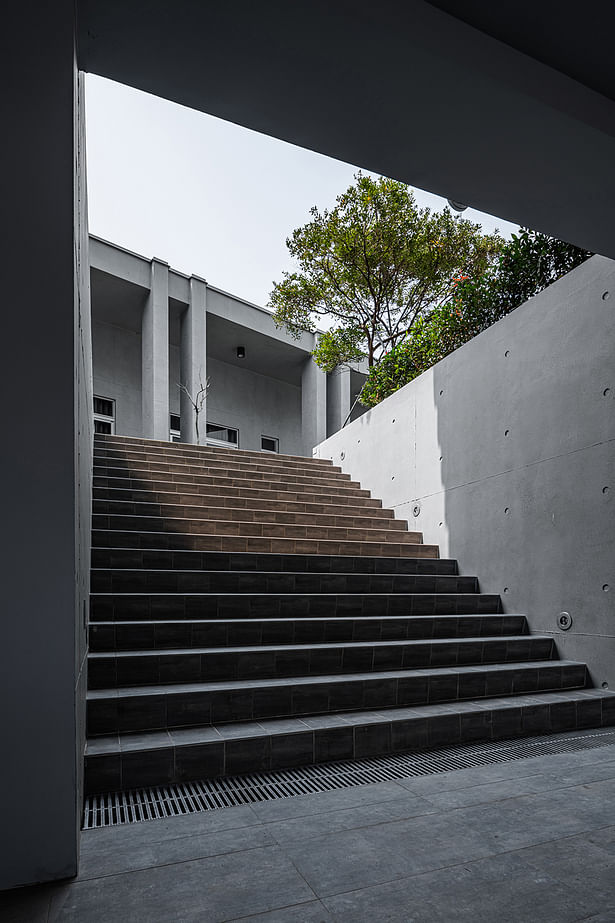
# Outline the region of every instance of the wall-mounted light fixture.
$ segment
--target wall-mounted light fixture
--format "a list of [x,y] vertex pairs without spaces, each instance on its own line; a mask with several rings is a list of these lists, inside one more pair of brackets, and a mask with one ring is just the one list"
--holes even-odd
[[460,213],[466,210],[468,206],[455,200],[449,198],[447,201],[450,207],[457,212]]
[[244,359],[245,357],[245,347],[243,346],[238,346],[236,352],[238,360],[239,359]]

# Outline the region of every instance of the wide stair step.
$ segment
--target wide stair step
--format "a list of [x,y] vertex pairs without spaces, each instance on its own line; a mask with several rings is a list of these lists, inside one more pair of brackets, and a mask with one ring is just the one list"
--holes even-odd
[[[505,642],[519,635],[528,636],[525,616],[514,614],[489,614],[483,615],[397,616],[390,617],[282,618],[211,620],[133,620],[92,622],[90,628],[90,652],[101,652],[143,650],[168,650],[176,648],[210,647],[231,648],[248,645],[311,644],[364,641],[374,642],[415,640],[430,641],[490,638],[502,638]],[[506,660],[506,651],[502,650],[499,659]]]
[[382,754],[476,740],[615,724],[615,694],[590,688],[585,664],[559,659],[553,638],[530,634],[524,614],[503,613],[499,596],[480,592],[476,577],[459,575],[455,560],[439,560],[439,552],[330,463],[309,459],[97,435],[95,449],[86,786],[89,793]]
[[553,654],[553,638],[537,636],[470,638],[453,641],[446,639],[433,640],[373,641],[292,645],[237,646],[232,649],[193,647],[186,649],[152,650],[92,653],[89,662],[89,682],[91,690],[150,683],[158,684],[226,679],[245,679],[310,676],[324,674],[340,674],[424,667],[470,665],[550,659]]
[[592,728],[615,724],[615,695],[595,689],[581,689],[464,701],[454,706],[439,704],[368,710],[330,714],[186,728],[165,729],[134,734],[129,732],[113,733],[88,740],[86,760],[88,789],[93,793],[286,768],[334,760],[357,759],[476,741],[564,731],[573,728]]

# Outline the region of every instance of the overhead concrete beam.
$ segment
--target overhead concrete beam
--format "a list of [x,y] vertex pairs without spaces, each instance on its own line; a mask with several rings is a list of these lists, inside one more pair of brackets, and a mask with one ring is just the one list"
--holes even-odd
[[[279,0],[257,4],[244,0],[229,4],[195,4],[189,0],[151,0],[145,16],[142,4],[125,0],[79,0],[80,62],[85,69],[228,120],[468,204],[508,220],[533,227],[603,254],[615,257],[612,217],[615,200],[615,101],[564,73],[565,49],[559,70],[514,48],[489,34],[422,0],[383,0],[377,6],[364,0],[300,0],[292,4]],[[612,13],[607,6],[591,17],[591,32],[561,7],[555,15],[569,19],[569,48],[577,52],[576,28],[605,52],[604,35],[612,34]],[[520,21],[531,30],[537,4],[521,0],[515,6],[515,35]],[[586,66],[592,68],[592,46],[585,52]],[[595,68],[604,67],[597,53]]]

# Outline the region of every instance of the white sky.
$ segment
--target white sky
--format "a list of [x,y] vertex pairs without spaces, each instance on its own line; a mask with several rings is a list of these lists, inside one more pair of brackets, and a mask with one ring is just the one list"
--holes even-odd
[[[332,207],[337,196],[351,184],[357,167],[317,154],[99,77],[88,75],[86,90],[87,160],[90,232],[150,258],[156,255],[181,272],[203,276],[209,283],[255,303],[265,306],[274,281],[280,281],[283,269],[293,270],[284,242],[294,229],[308,222],[310,206]],[[516,226],[468,208],[462,216],[481,223],[487,233],[497,228],[507,238]],[[447,204],[443,198],[415,189],[418,204],[440,210]]]

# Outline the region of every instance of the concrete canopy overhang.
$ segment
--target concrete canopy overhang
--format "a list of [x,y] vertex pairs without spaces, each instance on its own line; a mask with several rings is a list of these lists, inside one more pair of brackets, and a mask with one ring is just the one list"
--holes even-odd
[[458,200],[506,219],[528,225],[615,258],[612,212],[615,205],[615,110],[610,48],[612,12],[604,5],[585,20],[573,6],[469,0],[463,3],[383,0],[378,5],[359,0],[254,3],[242,0],[229,4],[205,4],[187,0],[151,0],[147,4],[128,0],[78,0],[79,67],[196,109]]

